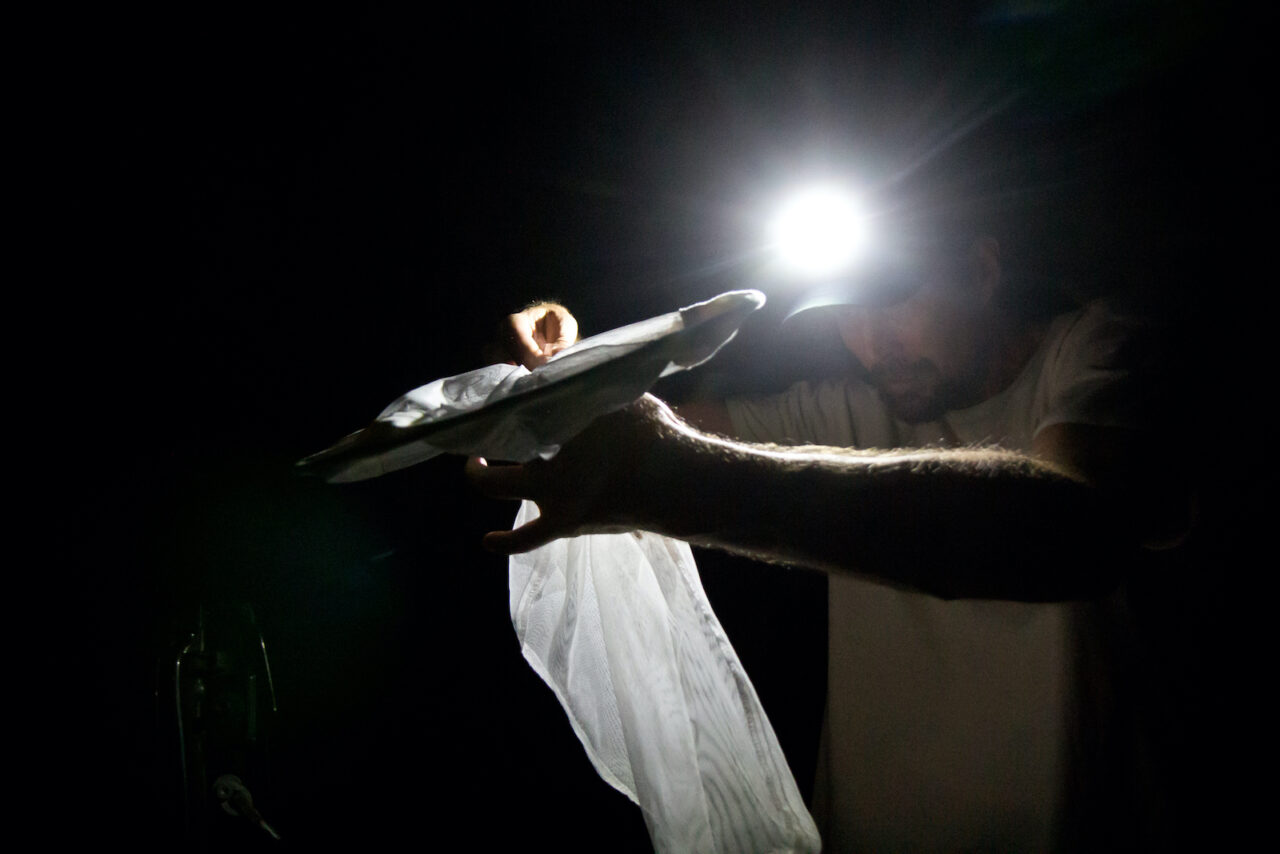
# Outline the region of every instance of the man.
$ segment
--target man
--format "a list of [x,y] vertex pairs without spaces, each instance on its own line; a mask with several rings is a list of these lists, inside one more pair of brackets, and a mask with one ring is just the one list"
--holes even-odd
[[[487,534],[485,545],[504,553],[528,550],[554,538],[591,532],[644,529],[769,560],[824,569],[831,573],[828,705],[816,808],[828,850],[1044,850],[1085,842],[1106,809],[1090,779],[1098,758],[1079,734],[1083,718],[1107,719],[1110,689],[1076,690],[1077,626],[1102,620],[1102,605],[1052,603],[1099,599],[1117,587],[1139,546],[1168,546],[1187,527],[1185,507],[1152,440],[1158,390],[1139,342],[1144,328],[1103,303],[1043,323],[1021,315],[1006,296],[997,242],[984,237],[924,253],[883,281],[857,282],[823,306],[865,374],[839,381],[803,383],[771,398],[692,402],[676,413],[653,397],[599,421],[550,460],[511,467],[472,461],[471,476],[486,495],[536,500],[543,515],[522,529]],[[531,358],[549,356],[570,315],[562,307],[542,305],[511,318],[510,328]]]

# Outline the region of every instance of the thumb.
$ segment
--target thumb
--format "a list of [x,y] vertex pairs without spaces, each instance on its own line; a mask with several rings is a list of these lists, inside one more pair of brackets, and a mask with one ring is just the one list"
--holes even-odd
[[482,544],[485,549],[496,553],[508,555],[528,552],[564,535],[555,533],[551,526],[546,524],[545,517],[541,516],[515,530],[490,532],[483,537]]

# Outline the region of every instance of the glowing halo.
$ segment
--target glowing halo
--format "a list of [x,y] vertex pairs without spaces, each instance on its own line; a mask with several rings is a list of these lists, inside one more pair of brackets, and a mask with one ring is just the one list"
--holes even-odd
[[842,272],[855,260],[865,239],[865,219],[856,201],[848,194],[834,187],[820,186],[801,190],[789,198],[769,226],[770,245],[775,252],[780,263],[793,272],[808,277],[830,276]]

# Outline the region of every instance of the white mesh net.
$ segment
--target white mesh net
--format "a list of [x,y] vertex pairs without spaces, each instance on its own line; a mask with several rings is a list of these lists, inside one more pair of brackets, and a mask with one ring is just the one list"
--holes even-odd
[[[511,615],[526,659],[557,695],[596,769],[606,781],[633,799],[642,810],[656,850],[666,852],[812,852],[821,848],[818,836],[755,691],[705,597],[688,544],[649,533],[582,536],[558,541],[510,560]],[[517,526],[537,517],[536,506],[525,501],[516,520]]]

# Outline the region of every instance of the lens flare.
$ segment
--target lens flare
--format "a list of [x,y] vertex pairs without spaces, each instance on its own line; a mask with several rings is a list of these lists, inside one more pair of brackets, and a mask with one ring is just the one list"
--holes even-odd
[[865,237],[864,217],[854,199],[838,189],[830,187],[813,187],[797,193],[786,202],[770,226],[770,242],[780,262],[795,273],[812,277],[829,276],[845,270],[856,258]]

